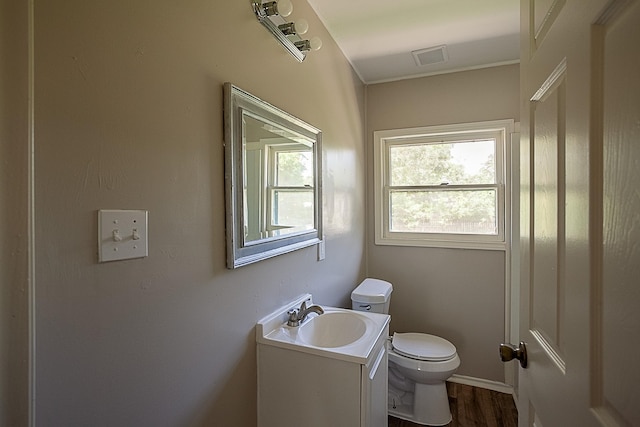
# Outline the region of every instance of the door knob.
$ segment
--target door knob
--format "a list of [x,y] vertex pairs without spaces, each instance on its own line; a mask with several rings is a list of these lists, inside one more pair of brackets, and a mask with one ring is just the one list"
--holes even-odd
[[522,340],[517,348],[511,344],[500,344],[500,357],[503,362],[510,361],[514,359],[518,359],[522,368],[527,368],[527,356],[526,345]]

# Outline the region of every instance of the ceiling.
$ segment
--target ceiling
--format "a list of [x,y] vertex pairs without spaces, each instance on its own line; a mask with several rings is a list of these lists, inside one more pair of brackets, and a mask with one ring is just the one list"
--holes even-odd
[[[364,83],[375,83],[519,62],[519,0],[308,0]],[[413,51],[426,51],[419,55],[421,66],[416,62]]]

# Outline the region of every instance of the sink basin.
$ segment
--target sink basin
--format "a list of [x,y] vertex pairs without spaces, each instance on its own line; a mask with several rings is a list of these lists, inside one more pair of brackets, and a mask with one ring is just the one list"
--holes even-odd
[[361,338],[367,330],[367,326],[362,317],[355,314],[356,313],[336,312],[327,312],[323,315],[319,315],[310,319],[299,328],[298,336],[304,343],[318,347],[331,348],[339,347],[351,344]]
[[386,337],[388,333],[389,316],[384,314],[356,311],[340,308],[323,306],[324,314],[320,315],[311,314],[297,327],[292,327],[287,324],[289,310],[299,308],[303,302],[309,307],[313,304],[312,295],[305,294],[258,321],[256,325],[256,339],[258,344],[258,352],[263,346],[274,347],[352,362],[361,363],[366,363],[375,345],[381,337]]

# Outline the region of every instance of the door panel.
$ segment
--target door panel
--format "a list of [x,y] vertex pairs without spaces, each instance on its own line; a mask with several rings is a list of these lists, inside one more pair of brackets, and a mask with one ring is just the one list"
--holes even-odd
[[522,0],[521,93],[522,103],[521,170],[521,298],[520,337],[528,345],[529,369],[519,369],[519,409],[521,426],[558,426],[639,425],[637,402],[639,379],[633,358],[640,350],[640,326],[637,305],[640,301],[637,283],[640,275],[640,193],[635,185],[640,182],[638,142],[640,135],[638,44],[638,0]]
[[640,425],[640,407],[637,403],[640,385],[640,364],[636,363],[640,348],[640,286],[640,189],[640,57],[637,46],[640,42],[640,2],[636,0],[522,0],[522,23],[521,91],[522,99],[521,176],[521,296],[520,337],[528,343],[530,369],[519,369],[519,406],[521,426],[631,426]]
[[530,332],[550,358],[564,372],[565,364],[562,353],[564,303],[564,275],[563,269],[565,209],[564,184],[565,168],[564,162],[565,120],[566,114],[564,101],[565,93],[564,73],[566,67],[562,62],[547,79],[531,100],[531,126],[533,145],[533,223],[532,256],[535,260],[532,271],[530,297],[531,311]]
[[[640,425],[640,406],[638,402],[638,385],[640,381],[640,369],[637,362],[640,321],[640,312],[637,307],[640,297],[640,195],[638,188],[640,181],[640,58],[637,45],[640,41],[640,5],[636,1],[631,7],[621,1],[599,22],[600,28],[595,36],[602,48],[601,62],[603,97],[602,131],[603,139],[603,221],[602,270],[601,281],[596,282],[597,293],[604,303],[595,322],[597,335],[594,374],[594,405],[602,420],[610,425]],[[629,40],[636,42],[631,48],[634,53],[628,50]],[[629,341],[633,341],[621,351],[620,345]]]

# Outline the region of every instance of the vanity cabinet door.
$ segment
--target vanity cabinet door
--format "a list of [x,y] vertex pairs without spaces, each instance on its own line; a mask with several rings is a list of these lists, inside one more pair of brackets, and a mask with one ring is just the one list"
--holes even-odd
[[362,365],[362,425],[364,427],[387,427],[388,423],[388,415],[387,411],[388,403],[388,358],[386,348],[388,329],[385,329],[385,333],[381,337],[377,343],[370,359],[366,365]]
[[344,361],[271,346],[258,344],[258,427],[280,427],[292,425],[300,425],[306,427],[360,426],[362,422],[361,404],[362,400],[361,391],[362,364]]

